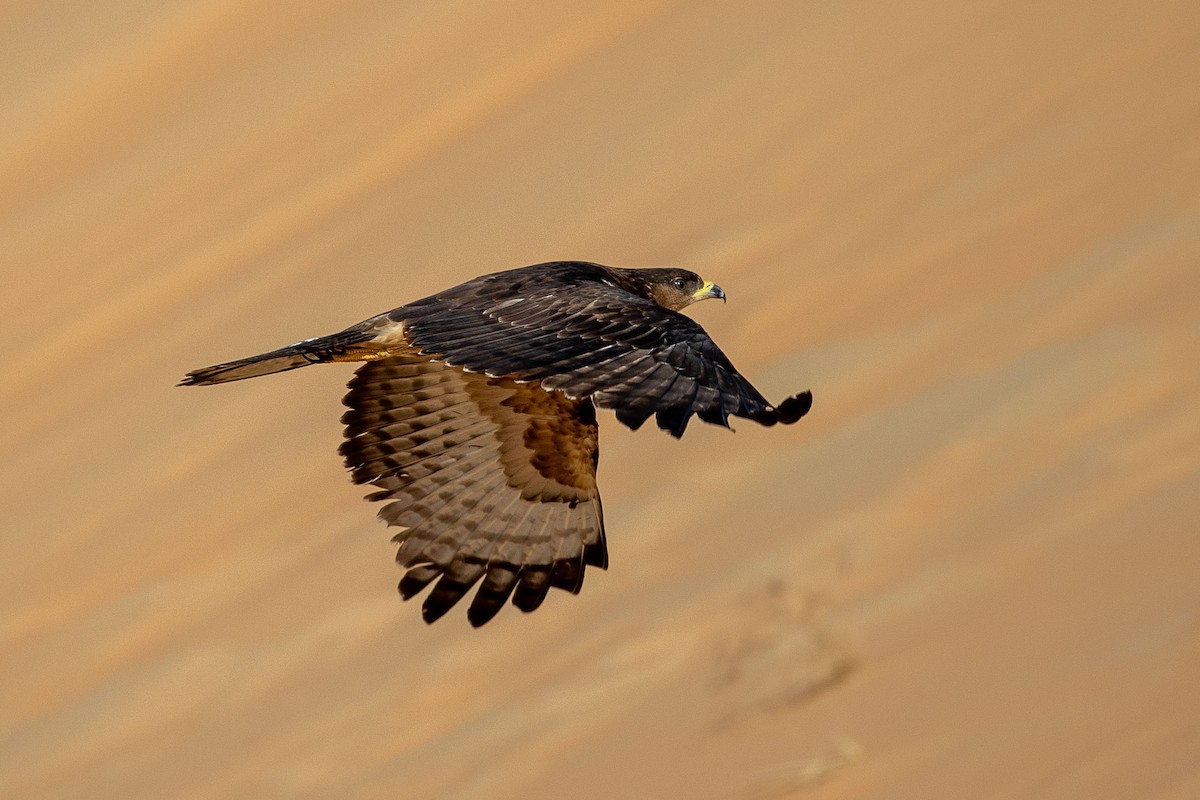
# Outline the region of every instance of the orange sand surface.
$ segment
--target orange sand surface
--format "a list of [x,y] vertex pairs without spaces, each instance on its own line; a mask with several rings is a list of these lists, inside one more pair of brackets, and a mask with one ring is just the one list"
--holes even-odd
[[[12,2],[0,8],[0,332],[0,798],[1040,798],[1194,800],[1200,789],[1200,3],[1182,2],[471,2],[420,3],[126,2]],[[344,364],[207,389],[174,388],[184,371],[319,335],[482,273],[560,257],[631,266],[682,264],[723,285],[730,303],[698,305],[693,314],[770,399],[811,387],[815,409],[792,429],[693,427],[683,441],[600,421],[611,570],[591,573],[579,598],[557,592],[532,616],[510,609],[476,632],[458,610],[432,628],[394,594],[393,546],[337,458]]]

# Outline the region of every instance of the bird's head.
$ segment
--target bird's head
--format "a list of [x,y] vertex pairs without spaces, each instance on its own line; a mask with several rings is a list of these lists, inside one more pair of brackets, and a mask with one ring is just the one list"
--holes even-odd
[[644,280],[645,295],[663,307],[678,311],[698,301],[711,298],[725,299],[725,292],[711,281],[705,281],[693,272],[676,268],[638,270]]

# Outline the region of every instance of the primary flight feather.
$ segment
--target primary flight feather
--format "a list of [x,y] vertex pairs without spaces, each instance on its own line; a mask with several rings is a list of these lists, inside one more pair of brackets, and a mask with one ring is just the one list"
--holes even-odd
[[811,392],[802,392],[773,407],[737,370],[698,324],[678,312],[695,301],[725,297],[721,288],[682,268],[624,269],[583,262],[552,262],[483,276],[369,319],[340,332],[244,359],[188,372],[182,385],[206,385],[239,380],[324,362],[364,362],[349,383],[342,454],[355,482],[377,486],[367,499],[385,501],[379,517],[399,528],[397,561],[407,570],[398,587],[406,600],[437,580],[422,607],[424,620],[434,622],[479,583],[467,615],[474,627],[488,622],[509,599],[524,612],[538,608],[552,586],[578,593],[586,566],[607,567],[604,523],[595,475],[599,449],[595,407],[612,409],[620,421],[635,430],[653,415],[658,426],[679,438],[692,416],[727,427],[731,415],[770,425],[797,422],[811,407]]

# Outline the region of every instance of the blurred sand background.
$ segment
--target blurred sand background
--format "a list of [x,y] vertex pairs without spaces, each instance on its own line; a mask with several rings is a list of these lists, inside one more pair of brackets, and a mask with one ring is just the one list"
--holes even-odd
[[[0,796],[15,798],[1178,798],[1200,796],[1200,4],[1185,2],[530,3],[13,2],[0,8],[0,328]],[[173,387],[186,370],[321,334],[482,273],[560,257],[631,266],[682,264],[725,286],[730,303],[696,306],[694,316],[771,399],[811,387],[815,410],[793,429],[693,427],[680,443],[650,428],[634,435],[603,416],[601,473],[613,566],[528,617],[510,608],[478,632],[457,612],[430,628],[396,596],[392,544],[337,458],[344,365],[202,390]]]

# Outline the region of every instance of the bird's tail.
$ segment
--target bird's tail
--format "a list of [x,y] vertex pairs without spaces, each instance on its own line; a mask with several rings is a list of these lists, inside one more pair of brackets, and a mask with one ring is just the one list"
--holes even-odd
[[372,320],[341,332],[300,342],[269,352],[188,372],[179,385],[208,385],[235,381],[294,369],[316,363],[372,360],[387,356],[389,347],[379,341],[379,327],[369,325]]

